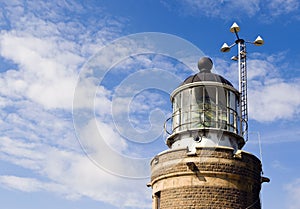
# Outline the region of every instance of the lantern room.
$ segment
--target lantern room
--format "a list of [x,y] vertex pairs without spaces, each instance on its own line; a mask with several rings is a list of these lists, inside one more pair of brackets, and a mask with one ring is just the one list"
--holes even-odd
[[242,123],[244,123],[241,118],[240,109],[240,97],[239,93],[230,82],[221,76],[211,72],[213,65],[211,58],[203,57],[198,63],[198,67],[200,72],[187,78],[184,82],[171,93],[171,99],[173,112],[171,118],[167,120],[172,122],[171,130],[167,131],[169,135],[167,139],[167,145],[172,149],[187,147],[190,149],[194,146],[203,146],[207,147],[212,146],[225,146],[234,148],[236,150],[242,148],[245,143],[243,136]]

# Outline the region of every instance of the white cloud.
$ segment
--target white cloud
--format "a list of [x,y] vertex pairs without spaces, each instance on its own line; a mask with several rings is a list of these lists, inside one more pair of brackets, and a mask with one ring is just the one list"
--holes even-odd
[[15,189],[26,192],[34,192],[42,190],[46,191],[50,191],[56,188],[60,187],[60,185],[51,183],[44,183],[33,178],[28,178],[13,176],[0,176],[0,184],[6,186],[6,187]]
[[[254,16],[256,14],[260,11],[260,0],[244,0],[238,1],[230,0],[226,1],[222,0],[211,1],[207,0],[178,0],[181,6],[180,5],[181,12],[185,14],[194,15],[198,16],[203,15],[210,17],[219,17],[223,19],[227,19],[232,18],[233,14],[235,18],[238,15],[246,15],[250,17]],[[170,3],[164,2],[165,5],[169,7]]]
[[[299,116],[300,98],[294,96],[292,95],[297,95],[300,89],[299,78],[296,78],[288,80],[283,79],[281,73],[281,67],[286,63],[280,64],[283,56],[284,58],[284,54],[277,55],[279,56],[272,55],[263,60],[255,59],[248,61],[248,75],[249,83],[248,81],[249,95],[249,114],[251,118],[262,122],[273,121],[281,119],[287,119],[289,120],[297,118]],[[274,57],[277,57],[277,60],[274,60]],[[288,66],[283,66],[286,68]]]
[[284,14],[288,14],[290,13],[298,10],[300,4],[298,0],[270,0],[268,4],[268,8],[273,12],[269,13],[273,16],[276,16]]
[[273,160],[271,163],[271,166],[275,169],[282,171],[287,171],[290,169],[286,167],[281,161],[277,160]]
[[[180,12],[186,15],[203,16],[212,17],[216,17],[224,19],[229,19],[248,16],[248,17],[252,17],[256,15],[259,15],[263,17],[263,21],[266,21],[270,16],[273,17],[281,15],[293,13],[299,9],[299,2],[296,0],[271,0],[267,1],[261,0],[238,0],[240,1],[232,0],[217,0],[213,1],[205,0],[177,0],[176,3],[180,2]],[[169,8],[172,8],[172,3],[165,1],[164,0],[163,5]]]
[[300,208],[300,198],[299,200],[300,192],[300,179],[298,178],[292,182],[286,185],[285,184],[285,189],[288,193],[287,198],[288,196],[287,201],[286,208],[289,209],[296,209]]
[[267,83],[263,86],[259,85],[255,86],[251,91],[251,88],[249,92],[250,104],[250,113],[253,119],[264,122],[267,121],[274,121],[280,119],[293,119],[299,117],[300,98],[293,95],[297,95],[299,93],[300,89],[299,81],[289,82],[289,83],[282,81],[278,80],[278,81]]
[[[3,80],[10,81],[6,83],[5,89],[9,89],[19,95],[22,95],[42,105],[46,108],[65,108],[70,109],[77,77],[75,67],[82,63],[83,59],[79,55],[70,52],[65,49],[59,49],[60,43],[66,41],[58,39],[54,40],[43,38],[31,37],[27,35],[18,35],[12,32],[5,32],[1,34],[1,55],[7,59],[11,60],[18,64],[20,67],[19,71],[12,70],[3,75]],[[7,94],[7,92],[3,92],[3,94]]]
[[[139,207],[143,208],[149,205],[150,190],[147,191],[145,180],[132,180],[115,176],[104,171],[98,167],[88,158],[80,153],[72,151],[68,151],[50,146],[45,144],[20,142],[19,140],[14,140],[7,138],[1,138],[2,143],[0,147],[1,153],[1,158],[4,156],[9,156],[9,160],[13,163],[22,167],[33,170],[40,175],[48,178],[47,182],[33,178],[13,176],[0,176],[0,185],[5,187],[19,190],[27,192],[42,191],[48,191],[71,198],[78,198],[85,196],[98,201],[104,201],[119,206]],[[118,162],[109,161],[118,167]]]
[[[94,8],[87,8],[78,3],[65,1],[43,2],[27,1],[26,4],[20,0],[13,3],[4,3],[1,8],[5,19],[11,30],[2,30],[0,37],[0,53],[2,57],[15,63],[19,69],[11,70],[1,75],[0,80],[2,77],[1,93],[5,95],[12,93],[17,95],[21,95],[42,105],[48,109],[58,108],[71,109],[72,105],[72,100],[77,79],[77,74],[80,68],[87,58],[102,46],[106,40],[114,38],[121,26],[119,22],[112,18],[105,17],[102,21],[95,21],[100,17],[94,18]],[[91,23],[84,22],[80,20],[80,16],[88,12],[91,14]],[[73,18],[61,14],[77,13]],[[5,91],[2,89],[9,89],[9,92]],[[18,12],[14,12],[19,7]]]
[[[261,59],[249,59],[247,64],[248,80],[248,96],[249,116],[250,118],[260,122],[271,122],[282,119],[291,120],[299,118],[300,98],[296,96],[300,90],[299,78],[295,78],[287,80],[284,79],[281,73],[282,66],[287,69],[286,63],[283,63],[285,53],[276,54],[270,55],[256,54],[251,57],[261,57]],[[230,64],[224,60],[216,59],[216,68],[218,72],[233,83],[236,88],[238,88],[238,75],[236,63]]]
[[[78,3],[65,1],[40,2],[32,1],[11,1],[3,3],[1,10],[2,18],[8,28],[0,33],[0,52],[3,59],[12,61],[15,65],[5,72],[0,73],[0,120],[1,128],[0,159],[24,168],[34,175],[23,177],[21,173],[0,176],[0,186],[27,192],[49,191],[71,199],[85,196],[97,201],[103,201],[121,207],[131,207],[148,208],[151,200],[150,191],[146,187],[146,180],[134,180],[118,177],[104,171],[98,167],[83,153],[75,135],[71,113],[74,90],[80,68],[89,56],[98,50],[106,42],[118,36],[122,24],[117,19],[105,15],[94,10]],[[122,151],[126,148],[126,143],[120,139],[119,134],[110,128],[109,123],[99,123],[99,130],[110,140],[108,144]],[[108,98],[111,93],[104,88],[100,87],[96,99],[96,103],[102,110],[98,112],[101,117],[109,114],[111,102]],[[84,22],[79,18],[86,13],[91,13],[90,22]],[[121,162],[116,162],[111,159],[105,159],[111,164],[118,166]],[[60,15],[68,12],[77,13],[72,17]],[[92,137],[98,129],[94,128],[87,133]],[[90,82],[86,87],[94,88],[97,84]],[[85,107],[83,100],[79,107]],[[87,89],[83,89],[83,93],[88,93]]]

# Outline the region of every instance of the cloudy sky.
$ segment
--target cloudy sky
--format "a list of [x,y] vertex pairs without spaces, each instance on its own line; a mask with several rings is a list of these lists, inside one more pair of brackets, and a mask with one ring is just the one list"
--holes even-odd
[[237,65],[229,59],[236,51],[224,54],[219,50],[224,42],[233,43],[236,37],[228,30],[235,20],[241,27],[240,36],[252,42],[260,34],[265,41],[265,46],[248,45],[249,113],[249,140],[244,148],[262,159],[264,175],[270,177],[272,182],[263,185],[261,196],[263,208],[286,209],[300,209],[300,163],[298,153],[300,145],[300,46],[299,42],[300,22],[300,2],[296,0],[181,0],[103,1],[89,0],[85,1],[65,0],[42,1],[16,0],[0,0],[0,193],[1,208],[10,209],[28,208],[32,209],[49,208],[78,209],[82,208],[129,209],[151,208],[151,190],[145,186],[149,181],[149,160],[156,154],[166,149],[163,123],[170,116],[171,110],[169,95],[184,78],[197,72],[196,63],[201,56],[210,56],[214,62],[214,71],[229,79],[236,86],[238,77]]

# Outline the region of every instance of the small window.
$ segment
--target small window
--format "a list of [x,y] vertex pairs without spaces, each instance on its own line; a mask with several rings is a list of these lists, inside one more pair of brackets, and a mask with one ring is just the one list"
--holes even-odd
[[154,209],[160,209],[160,204],[161,196],[161,192],[159,191],[160,192],[156,192],[154,198],[155,203],[154,201],[155,206],[154,204]]

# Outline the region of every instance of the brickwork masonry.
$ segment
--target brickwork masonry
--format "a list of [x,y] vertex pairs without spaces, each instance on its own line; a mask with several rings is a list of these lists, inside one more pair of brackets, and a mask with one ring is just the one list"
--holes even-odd
[[261,163],[259,159],[253,155],[242,150],[237,158],[233,153],[233,149],[226,147],[202,147],[204,148],[197,148],[195,155],[188,155],[187,149],[170,150],[155,156],[151,162],[151,186],[153,190],[153,209],[205,209],[223,209],[227,208],[242,209],[261,209],[259,195],[261,187]]

